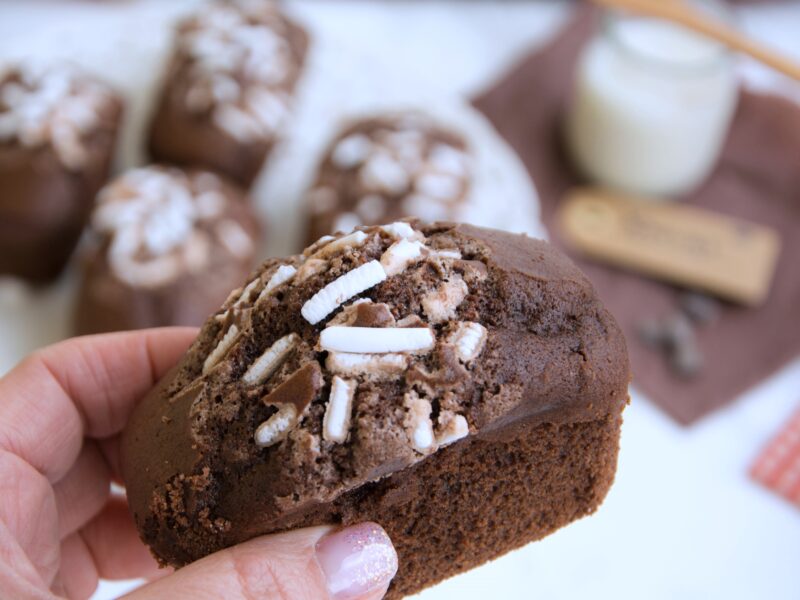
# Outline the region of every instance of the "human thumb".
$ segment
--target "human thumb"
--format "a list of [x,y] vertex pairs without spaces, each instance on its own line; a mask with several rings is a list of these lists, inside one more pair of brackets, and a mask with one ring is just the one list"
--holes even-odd
[[373,523],[363,523],[338,530],[328,527],[315,527],[261,537],[217,552],[180,569],[173,574],[139,588],[126,598],[137,600],[160,598],[180,599],[223,598],[230,600],[263,598],[273,600],[377,600],[383,597],[397,570],[397,555],[388,536],[381,527]]

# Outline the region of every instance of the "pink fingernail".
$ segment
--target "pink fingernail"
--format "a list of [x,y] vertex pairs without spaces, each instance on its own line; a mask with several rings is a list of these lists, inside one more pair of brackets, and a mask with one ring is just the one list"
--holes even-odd
[[362,523],[331,534],[321,539],[316,546],[316,557],[325,575],[329,592],[334,600],[349,600],[387,586],[396,573],[398,566],[397,555],[389,537],[381,527],[374,523]]

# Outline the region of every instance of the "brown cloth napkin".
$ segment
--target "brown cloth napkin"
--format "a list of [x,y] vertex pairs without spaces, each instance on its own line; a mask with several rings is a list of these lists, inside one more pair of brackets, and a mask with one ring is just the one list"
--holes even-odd
[[[718,167],[708,181],[685,202],[771,226],[780,232],[782,247],[771,292],[765,304],[755,310],[725,304],[718,320],[697,330],[698,342],[707,364],[695,379],[676,378],[661,354],[642,343],[637,334],[637,325],[644,319],[675,311],[678,291],[670,285],[577,259],[622,327],[627,337],[635,386],[678,421],[686,425],[726,405],[800,353],[800,107],[788,100],[742,91],[735,119]],[[497,84],[474,101],[518,153],[529,170],[539,192],[544,220],[556,245],[562,245],[552,221],[559,202],[569,188],[580,181],[567,160],[561,141],[562,114],[572,85],[573,68],[586,40],[593,33],[598,14],[581,9],[561,34],[547,46],[524,59]]]

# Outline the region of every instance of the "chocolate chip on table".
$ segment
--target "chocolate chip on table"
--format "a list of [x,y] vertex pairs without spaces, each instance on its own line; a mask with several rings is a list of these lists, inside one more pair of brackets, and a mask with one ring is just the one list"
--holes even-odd
[[674,350],[690,343],[694,342],[694,329],[692,323],[687,316],[681,313],[677,313],[664,320],[663,333],[670,348]]
[[681,312],[677,312],[661,318],[649,318],[640,322],[638,329],[640,337],[645,344],[661,350],[675,374],[683,378],[696,376],[701,370],[704,362],[702,354],[698,348],[694,325],[687,315]]
[[693,291],[686,291],[679,298],[679,305],[681,310],[694,322],[701,325],[708,324],[716,320],[719,315],[720,309],[720,305],[717,300],[708,295]]
[[681,313],[676,313],[660,318],[648,318],[641,321],[638,327],[638,332],[642,341],[651,346],[660,347],[668,351],[692,338],[694,334],[692,324],[686,316]]
[[661,320],[654,318],[647,318],[638,323],[637,329],[640,339],[646,344],[653,347],[657,347],[661,346],[664,340],[664,328]]
[[698,375],[702,369],[704,362],[703,356],[694,340],[687,340],[680,344],[676,345],[670,355],[670,364],[675,374],[683,378],[690,378]]

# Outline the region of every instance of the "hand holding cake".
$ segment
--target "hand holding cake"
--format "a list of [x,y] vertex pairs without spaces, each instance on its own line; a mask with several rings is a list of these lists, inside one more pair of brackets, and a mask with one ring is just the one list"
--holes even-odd
[[0,479],[3,483],[0,499],[0,545],[4,550],[3,568],[0,572],[0,588],[12,598],[88,598],[100,579],[158,578],[134,592],[133,598],[196,598],[202,593],[205,597],[246,598],[319,598],[371,600],[381,598],[397,568],[397,556],[384,530],[369,522],[337,531],[330,527],[315,527],[256,539],[209,556],[176,573],[165,576],[140,541],[122,496],[109,496],[109,482],[118,479],[118,437],[136,400],[175,363],[197,332],[192,329],[173,328],[76,339],[45,348],[32,355],[0,381]]

